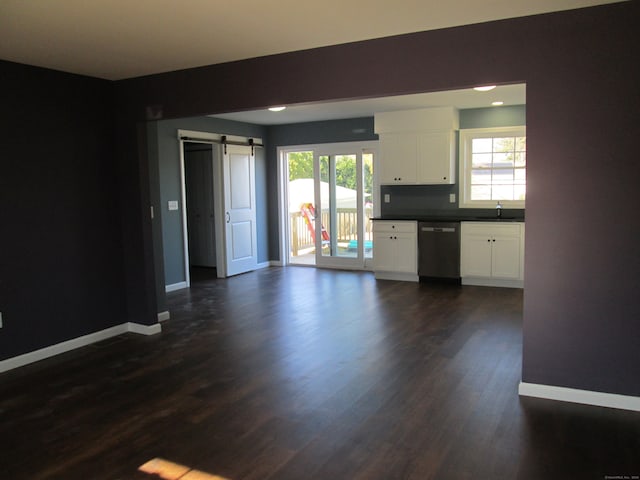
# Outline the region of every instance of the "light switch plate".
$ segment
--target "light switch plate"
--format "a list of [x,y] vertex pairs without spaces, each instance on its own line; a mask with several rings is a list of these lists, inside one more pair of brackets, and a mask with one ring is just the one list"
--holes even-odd
[[168,201],[168,210],[173,211],[178,210],[178,201]]

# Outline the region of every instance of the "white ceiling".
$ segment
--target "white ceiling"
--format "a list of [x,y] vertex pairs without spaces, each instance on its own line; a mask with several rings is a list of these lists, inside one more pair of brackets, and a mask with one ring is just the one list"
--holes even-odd
[[261,110],[212,115],[213,117],[262,125],[290,124],[314,121],[366,117],[370,117],[379,112],[416,109],[443,106],[453,106],[461,109],[491,107],[491,103],[495,101],[503,101],[505,106],[526,104],[526,86],[522,84],[511,85],[499,86],[488,92],[478,92],[470,89],[377,98],[335,102],[326,102],[314,104],[294,105],[287,106],[286,110],[279,112],[271,112],[267,110]]
[[273,54],[407,33],[610,3],[620,0],[329,0],[316,1],[296,0],[179,0],[0,0],[0,59],[114,80],[152,74]]

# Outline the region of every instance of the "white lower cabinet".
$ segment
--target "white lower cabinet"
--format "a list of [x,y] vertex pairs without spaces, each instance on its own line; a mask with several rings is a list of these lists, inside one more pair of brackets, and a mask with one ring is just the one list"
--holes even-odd
[[415,221],[382,221],[376,220],[373,226],[373,250],[374,270],[376,278],[411,281],[418,281],[417,268],[417,225]]
[[463,284],[514,287],[523,287],[524,259],[524,223],[519,222],[507,223],[479,222],[461,222],[461,275]]

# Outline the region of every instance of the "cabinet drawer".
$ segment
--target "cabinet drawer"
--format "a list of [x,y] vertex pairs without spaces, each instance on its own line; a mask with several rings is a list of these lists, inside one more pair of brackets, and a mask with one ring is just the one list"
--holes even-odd
[[373,226],[374,232],[379,233],[417,233],[417,223],[413,221],[375,221]]
[[461,232],[464,234],[486,235],[491,236],[497,235],[520,236],[521,232],[521,223],[508,223],[510,224],[491,222],[461,222]]

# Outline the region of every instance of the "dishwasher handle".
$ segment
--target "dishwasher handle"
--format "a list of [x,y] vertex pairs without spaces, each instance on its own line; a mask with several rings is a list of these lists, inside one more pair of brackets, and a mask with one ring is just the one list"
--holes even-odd
[[421,231],[426,232],[447,233],[455,233],[456,229],[452,227],[421,227]]

